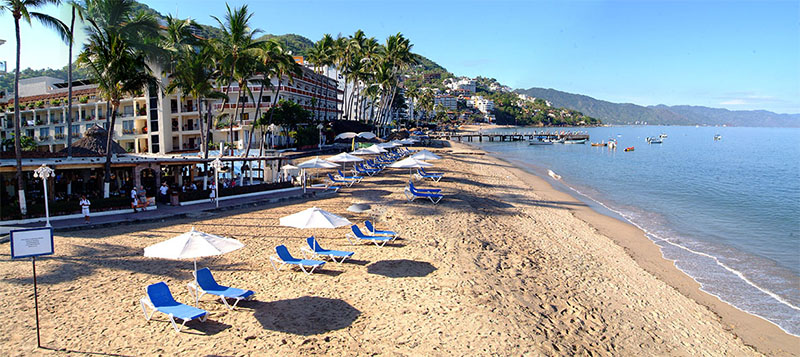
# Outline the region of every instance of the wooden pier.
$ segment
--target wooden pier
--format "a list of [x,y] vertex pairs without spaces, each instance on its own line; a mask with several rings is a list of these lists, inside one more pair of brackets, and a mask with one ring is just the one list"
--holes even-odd
[[450,140],[461,142],[481,142],[485,141],[492,142],[508,142],[530,140],[536,138],[540,138],[550,140],[579,140],[584,139],[589,140],[589,135],[586,133],[570,133],[548,132],[505,133],[472,133],[437,133],[428,135],[431,139]]

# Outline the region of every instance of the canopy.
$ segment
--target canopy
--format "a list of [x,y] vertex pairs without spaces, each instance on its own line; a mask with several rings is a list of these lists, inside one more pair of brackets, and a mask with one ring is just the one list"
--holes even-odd
[[327,159],[328,161],[335,162],[352,162],[363,161],[364,159],[358,157],[348,153],[344,152],[343,152]]
[[388,152],[376,144],[373,145],[369,147],[363,149],[368,153],[371,154],[378,154]]
[[304,162],[297,165],[297,167],[306,169],[309,168],[335,168],[339,166],[339,165],[333,163],[316,157],[316,158]]
[[412,155],[411,157],[416,159],[419,160],[437,160],[442,158],[438,156],[427,150],[422,150]]
[[397,146],[401,146],[402,145],[394,142],[386,142],[388,143],[383,143],[375,144],[381,148],[392,148]]
[[299,169],[299,167],[293,165],[287,164],[289,165],[285,165],[281,166],[281,169],[284,170],[292,170]]
[[282,226],[286,226],[303,229],[304,228],[335,228],[353,224],[347,219],[315,207],[310,208],[294,214],[280,218],[280,223]]
[[414,168],[429,167],[434,165],[424,161],[421,161],[413,157],[408,158],[404,159],[391,164],[387,167],[394,168]]

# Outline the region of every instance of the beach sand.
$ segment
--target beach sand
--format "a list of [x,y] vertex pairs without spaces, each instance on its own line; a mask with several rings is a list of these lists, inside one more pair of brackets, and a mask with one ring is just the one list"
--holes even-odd
[[[669,284],[680,272],[649,247],[646,238],[626,224],[594,213],[568,195],[553,190],[541,180],[470,148],[454,144],[435,165],[448,174],[440,183],[420,182],[419,186],[443,188],[447,196],[437,206],[425,201],[406,202],[402,192],[408,170],[386,171],[328,198],[217,212],[199,212],[185,219],[60,234],[55,239],[56,255],[37,260],[42,343],[47,349],[36,349],[30,260],[10,260],[9,249],[0,250],[0,352],[28,355],[67,352],[118,354],[249,355],[274,354],[385,355],[570,355],[574,354],[627,355],[798,355],[797,338],[775,334],[772,340],[743,341],[741,330],[684,289]],[[198,267],[209,266],[220,284],[256,290],[256,301],[244,302],[233,312],[209,296],[203,298],[199,306],[212,314],[207,322],[189,322],[183,333],[175,333],[162,313],[147,323],[138,304],[146,285],[165,280],[178,301],[192,303],[186,289],[193,262],[143,258],[143,248],[192,229],[237,238],[247,246],[235,252],[198,261]],[[278,226],[278,218],[314,205],[361,224],[364,219],[375,220],[377,228],[401,231],[401,238],[382,248],[367,244],[351,246],[344,237],[348,228],[303,230]],[[277,244],[286,244],[295,256],[309,235],[315,235],[325,248],[355,251],[354,259],[340,265],[329,263],[311,277],[297,271],[274,271],[268,259]],[[355,202],[371,203],[372,209],[364,213],[350,213],[344,209]]]

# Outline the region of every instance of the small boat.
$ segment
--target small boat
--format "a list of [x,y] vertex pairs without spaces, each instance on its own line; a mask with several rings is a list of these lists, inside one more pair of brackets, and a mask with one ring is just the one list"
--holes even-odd
[[591,143],[591,146],[603,147],[608,145],[608,143],[604,142],[600,143]]
[[565,139],[564,144],[585,144],[587,140],[588,139],[571,139],[570,140],[566,140]]
[[531,140],[530,142],[529,140],[529,145],[553,145],[553,142],[548,140]]
[[714,136],[714,140],[717,141],[721,140],[722,138],[723,137],[719,134],[717,134]]
[[623,150],[626,152],[630,152],[634,151],[634,147],[632,146],[633,147],[628,147]]
[[616,141],[610,141],[608,144],[609,149],[611,150],[615,150],[617,145]]
[[561,176],[556,174],[556,173],[551,170],[548,170],[548,175],[554,179],[559,180],[561,179]]
[[646,140],[649,144],[661,144],[662,142],[663,141],[659,138],[655,137],[647,137]]
[[659,138],[663,139],[668,137],[666,133],[663,133],[659,135]]

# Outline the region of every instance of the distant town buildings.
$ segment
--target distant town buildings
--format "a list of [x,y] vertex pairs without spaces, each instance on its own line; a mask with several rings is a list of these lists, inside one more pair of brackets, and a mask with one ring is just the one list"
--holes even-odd
[[460,78],[462,79],[448,81],[445,85],[449,88],[454,91],[466,92],[471,94],[476,92],[476,81],[472,79],[466,78]]
[[457,97],[450,95],[442,94],[434,96],[434,108],[440,105],[448,111],[455,111],[457,108]]
[[486,114],[490,114],[494,109],[494,104],[493,100],[486,99],[481,96],[473,96],[471,99],[472,105],[482,113]]

